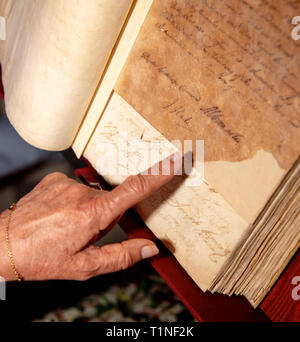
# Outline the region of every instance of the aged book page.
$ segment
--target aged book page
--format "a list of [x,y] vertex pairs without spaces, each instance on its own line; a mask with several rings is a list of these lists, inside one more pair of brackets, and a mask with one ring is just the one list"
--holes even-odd
[[[203,291],[207,289],[233,251],[243,235],[247,233],[249,227],[246,221],[236,213],[228,203],[205,182],[197,186],[192,186],[187,182],[192,175],[185,180],[179,176],[153,195],[135,207],[137,211],[146,224],[154,233],[169,249],[188,273]],[[123,99],[116,93],[114,93],[89,143],[84,155],[98,172],[112,185],[120,184],[129,175],[144,171],[149,167],[147,160],[151,156],[150,166],[163,159],[177,151],[176,147],[155,129]],[[201,179],[201,175],[197,174],[193,176]],[[155,148],[159,153],[152,153]]]
[[120,32],[134,0],[75,0],[0,0],[0,15],[6,19],[6,40],[0,42],[0,56],[5,94],[6,111],[10,120],[22,137],[34,146],[49,150],[60,150],[68,148],[72,143],[82,120],[92,98]]
[[231,294],[244,295],[255,308],[258,305],[275,282],[280,274],[296,252],[299,247],[300,241],[300,216],[299,212],[300,204],[300,159],[298,159],[283,180],[254,223],[250,234],[247,238],[228,260],[225,267],[215,280],[210,288],[210,291]]
[[133,108],[170,141],[176,139],[203,139],[205,143],[205,179],[247,222],[252,223],[299,154],[300,148],[300,125],[299,68],[300,44],[291,38],[291,19],[295,14],[295,2],[236,0],[220,1],[208,0],[204,1],[192,0],[155,1],[115,89]]

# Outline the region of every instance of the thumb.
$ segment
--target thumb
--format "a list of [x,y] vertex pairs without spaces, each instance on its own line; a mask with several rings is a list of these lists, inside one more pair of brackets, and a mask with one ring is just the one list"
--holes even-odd
[[132,239],[119,243],[111,244],[101,247],[91,246],[87,248],[73,257],[72,263],[74,270],[74,279],[85,280],[98,275],[114,272],[126,269],[132,266],[143,259],[149,258],[158,254],[159,250],[153,242],[145,239]]

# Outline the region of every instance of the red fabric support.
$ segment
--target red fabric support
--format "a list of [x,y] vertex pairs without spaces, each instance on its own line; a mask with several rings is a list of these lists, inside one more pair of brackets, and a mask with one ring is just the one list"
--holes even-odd
[[261,305],[261,307],[266,314],[270,317],[272,321],[281,322],[300,322],[300,280],[298,280],[296,284],[292,282],[296,277],[300,277],[300,255],[299,250],[297,253],[269,294]]

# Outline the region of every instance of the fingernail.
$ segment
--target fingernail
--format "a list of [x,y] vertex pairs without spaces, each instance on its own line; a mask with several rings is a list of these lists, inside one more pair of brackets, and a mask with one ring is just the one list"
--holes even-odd
[[155,246],[146,246],[142,248],[141,253],[142,258],[145,259],[152,257],[158,254],[159,252],[158,248]]

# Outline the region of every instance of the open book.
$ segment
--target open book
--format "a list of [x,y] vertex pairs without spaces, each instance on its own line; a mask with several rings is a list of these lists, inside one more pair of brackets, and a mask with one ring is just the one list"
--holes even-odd
[[79,0],[75,2],[66,0],[42,0],[36,1],[0,0],[0,15],[6,18],[7,30],[6,41],[0,43],[0,52],[7,114],[12,123],[24,139],[38,147],[51,150],[61,150],[72,146],[78,157],[84,155],[109,183],[116,185],[123,181],[125,176],[108,167],[113,151],[106,146],[128,146],[132,140],[136,145],[126,154],[139,166],[133,167],[120,161],[118,166],[133,174],[145,169],[145,146],[158,146],[159,151],[151,162],[156,163],[179,149],[173,141],[204,141],[204,163],[198,163],[192,176],[200,181],[191,186],[190,179],[177,177],[169,184],[135,208],[150,229],[162,240],[201,289],[230,294],[243,294],[255,307],[259,304],[299,247],[300,239],[300,167],[299,162],[300,140],[300,99],[298,75],[300,67],[300,43],[292,38],[291,20],[300,10],[299,2],[236,0],[221,1],[175,0]]

